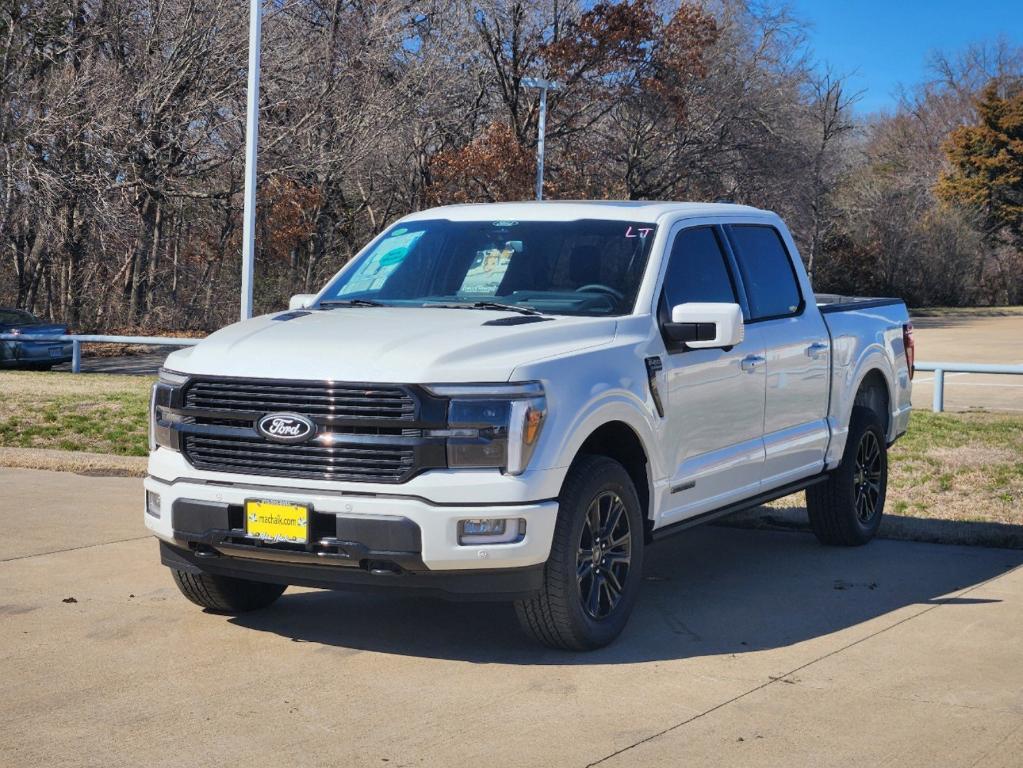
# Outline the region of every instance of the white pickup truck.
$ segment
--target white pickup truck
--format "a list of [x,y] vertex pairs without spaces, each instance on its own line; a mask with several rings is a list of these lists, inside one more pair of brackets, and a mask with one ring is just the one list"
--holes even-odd
[[859,545],[878,530],[885,499],[888,446],[908,429],[913,349],[908,313],[901,300],[815,297],[791,236],[778,215],[754,208],[720,204],[621,202],[545,202],[442,207],[415,213],[395,223],[361,251],[318,294],[293,297],[290,309],[225,327],[195,347],[170,354],[154,389],[144,518],[185,597],[213,611],[236,612],[266,607],[290,585],[330,588],[404,588],[430,595],[514,600],[523,628],[549,646],[583,650],[607,644],[622,631],[639,592],[645,547],[666,534],[803,489],[813,530],[826,545]]

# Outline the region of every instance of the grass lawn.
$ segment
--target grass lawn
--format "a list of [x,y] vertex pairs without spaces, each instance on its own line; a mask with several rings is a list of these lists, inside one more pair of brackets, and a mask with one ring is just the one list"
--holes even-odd
[[[910,430],[892,449],[887,512],[916,517],[1023,524],[1023,414],[975,412],[935,414],[920,410],[913,414]],[[0,447],[48,448],[143,457],[147,452],[147,410],[152,377],[20,372],[0,372]],[[792,498],[776,503],[792,505]]]
[[913,414],[909,432],[893,446],[890,456],[890,476],[887,509],[889,513],[940,519],[1023,524],[1023,414],[972,412],[935,414],[927,411],[918,411]]
[[113,454],[125,456],[145,456],[148,452],[148,410],[150,389],[154,381],[152,377],[91,374],[69,374],[42,372],[0,371],[0,447],[43,448]]

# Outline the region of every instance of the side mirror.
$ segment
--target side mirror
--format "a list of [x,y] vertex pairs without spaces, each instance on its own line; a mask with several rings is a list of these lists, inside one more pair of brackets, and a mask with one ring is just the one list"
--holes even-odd
[[296,294],[291,297],[289,301],[289,310],[299,310],[304,309],[311,304],[316,297],[316,294]]
[[665,333],[671,340],[684,343],[688,348],[717,348],[735,346],[744,339],[744,327],[741,307],[736,303],[690,302],[674,306],[672,310],[671,322],[663,324]]

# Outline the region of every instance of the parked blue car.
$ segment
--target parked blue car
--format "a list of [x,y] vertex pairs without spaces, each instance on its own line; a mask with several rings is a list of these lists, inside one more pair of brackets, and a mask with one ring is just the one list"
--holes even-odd
[[14,334],[20,336],[19,340],[7,341],[0,341],[0,368],[25,368],[41,370],[48,370],[55,365],[71,361],[73,344],[68,342],[35,341],[32,337],[68,334],[67,325],[46,323],[27,311],[11,308],[0,308],[0,334]]

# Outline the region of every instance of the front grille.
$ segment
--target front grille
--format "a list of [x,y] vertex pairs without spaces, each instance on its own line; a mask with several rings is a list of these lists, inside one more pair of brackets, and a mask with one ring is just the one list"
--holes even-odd
[[228,437],[205,435],[187,435],[184,442],[185,452],[190,462],[197,468],[218,471],[315,479],[394,483],[403,482],[415,469],[415,450],[413,446],[339,446],[327,447],[309,444],[294,445],[267,442],[259,438]]
[[198,380],[189,385],[186,395],[186,406],[197,409],[245,413],[282,411],[298,413],[327,421],[347,420],[400,421],[413,421],[416,416],[416,402],[410,393],[401,387],[364,386],[326,382],[294,382],[282,383],[258,380]]
[[[185,385],[177,428],[181,433],[180,447],[195,468],[224,472],[314,479],[390,483],[402,483],[423,469],[447,466],[443,440],[426,437],[425,430],[444,426],[447,405],[411,386],[324,382],[198,378]],[[312,420],[323,442],[283,443],[267,440],[256,428],[259,418],[273,412],[298,413]]]

